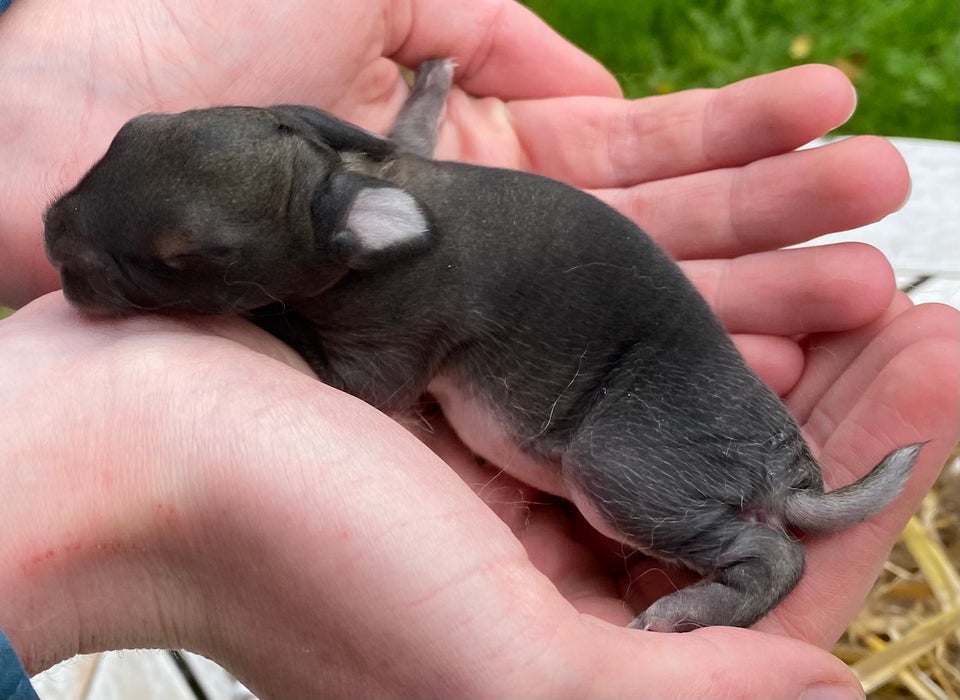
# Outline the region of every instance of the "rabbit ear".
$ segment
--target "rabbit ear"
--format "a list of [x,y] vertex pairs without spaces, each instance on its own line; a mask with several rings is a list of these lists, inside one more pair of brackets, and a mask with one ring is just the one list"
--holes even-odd
[[359,152],[378,160],[384,158],[396,149],[391,142],[372,133],[341,120],[326,112],[315,108],[299,105],[277,105],[268,110],[285,126],[301,134],[310,141],[322,143],[337,151],[346,151]]
[[360,188],[351,204],[341,229],[335,233],[332,242],[343,258],[348,267],[358,270],[381,269],[396,260],[425,250],[430,244],[430,229],[426,215],[412,195],[402,189],[391,186],[375,186]]
[[341,170],[318,185],[311,198],[311,223],[318,250],[326,250],[331,260],[355,270],[381,269],[388,266],[398,259],[424,251],[432,245],[433,236],[426,211],[410,193],[389,182],[373,177]]

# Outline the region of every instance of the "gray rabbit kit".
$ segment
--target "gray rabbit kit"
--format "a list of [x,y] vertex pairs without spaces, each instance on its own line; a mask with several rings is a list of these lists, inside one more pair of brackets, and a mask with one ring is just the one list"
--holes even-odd
[[774,607],[797,583],[803,569],[803,548],[788,532],[833,532],[871,516],[896,498],[921,447],[915,444],[893,452],[856,484],[824,494],[820,470],[783,405],[747,367],[709,308],[673,262],[632,222],[591,196],[555,181],[520,172],[429,160],[453,70],[450,61],[433,61],[423,65],[389,140],[380,138],[306,106],[230,107],[134,118],[119,131],[104,158],[45,214],[47,254],[61,273],[65,294],[77,307],[95,315],[167,310],[212,314],[240,312],[299,350],[324,381],[391,413],[408,407],[429,390],[462,440],[477,453],[534,486],[573,501],[596,528],[628,545],[704,574],[703,581],[654,602],[631,625],[659,631],[683,631],[706,625],[750,625]]

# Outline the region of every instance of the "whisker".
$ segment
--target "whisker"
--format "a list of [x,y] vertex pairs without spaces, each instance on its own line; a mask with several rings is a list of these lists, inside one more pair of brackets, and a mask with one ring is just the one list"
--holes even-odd
[[[252,286],[258,289],[267,297],[280,304],[282,310],[285,312],[287,308],[285,301],[271,293],[261,284],[252,280],[228,280],[228,274],[231,268],[238,264],[240,260],[235,260],[228,265],[224,271],[223,280],[225,285],[230,286],[234,286],[247,285]],[[230,309],[236,310],[237,306],[241,300],[238,298]]]

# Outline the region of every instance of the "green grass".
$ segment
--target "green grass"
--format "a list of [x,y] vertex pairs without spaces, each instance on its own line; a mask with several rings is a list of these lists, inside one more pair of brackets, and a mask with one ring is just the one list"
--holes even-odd
[[637,97],[695,87],[716,87],[750,76],[808,62],[835,64],[849,75],[859,91],[859,109],[841,132],[960,140],[960,5],[954,0],[701,0],[529,0],[525,3],[565,36],[604,63],[618,77],[628,96]]

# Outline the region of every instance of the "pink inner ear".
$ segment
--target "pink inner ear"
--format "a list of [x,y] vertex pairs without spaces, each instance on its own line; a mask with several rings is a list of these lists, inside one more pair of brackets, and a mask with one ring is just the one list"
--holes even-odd
[[199,252],[199,247],[195,238],[191,233],[184,231],[171,231],[159,235],[155,244],[155,252],[159,258],[168,264],[175,264],[176,259],[184,255]]

